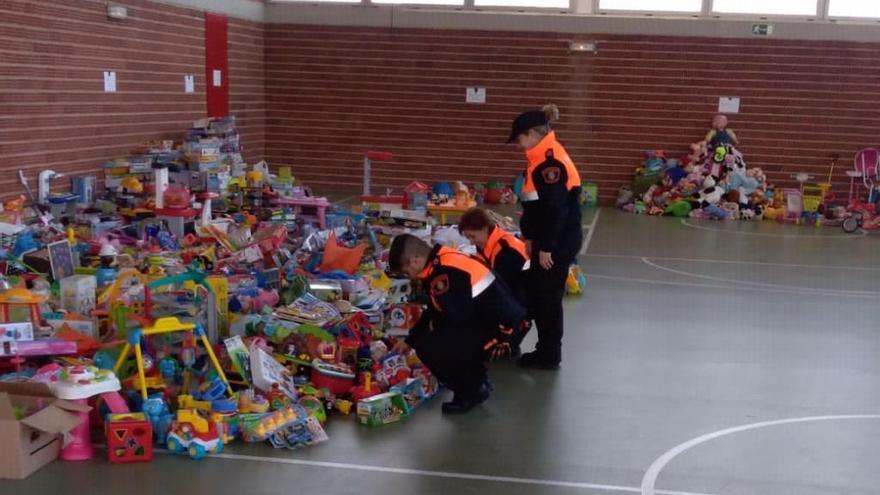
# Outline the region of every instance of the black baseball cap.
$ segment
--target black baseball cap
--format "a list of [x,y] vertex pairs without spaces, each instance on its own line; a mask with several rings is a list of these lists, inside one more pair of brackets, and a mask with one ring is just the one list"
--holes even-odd
[[549,124],[546,114],[543,110],[531,110],[519,114],[513,121],[510,135],[507,141],[507,144],[514,142],[518,136],[527,132],[531,129],[536,127],[545,126]]

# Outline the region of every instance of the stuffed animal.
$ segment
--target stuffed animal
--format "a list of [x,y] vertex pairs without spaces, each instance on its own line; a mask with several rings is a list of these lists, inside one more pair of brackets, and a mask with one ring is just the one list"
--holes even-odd
[[729,192],[735,190],[739,192],[740,196],[744,197],[748,196],[757,190],[760,184],[756,178],[750,177],[745,174],[741,174],[736,172],[731,172],[726,179],[726,188]]
[[692,173],[698,165],[704,161],[707,154],[707,145],[705,141],[690,144],[690,152],[685,159],[685,165],[688,173]]
[[722,188],[717,186],[718,178],[710,175],[706,177],[703,183],[703,189],[699,192],[698,197],[700,203],[703,208],[709,205],[716,205],[720,202],[724,192]]
[[624,185],[620,187],[618,191],[618,195],[616,201],[616,207],[621,208],[628,204],[632,202],[634,196],[632,190],[629,186]]
[[726,202],[721,205],[727,214],[724,219],[731,220],[737,220],[740,216],[740,207],[738,203],[732,202]]
[[756,180],[757,180],[759,189],[764,189],[766,186],[766,177],[761,168],[754,168],[746,170],[746,174],[747,176]]
[[716,204],[712,204],[703,208],[703,211],[707,218],[715,220],[725,220],[728,214],[727,211]]

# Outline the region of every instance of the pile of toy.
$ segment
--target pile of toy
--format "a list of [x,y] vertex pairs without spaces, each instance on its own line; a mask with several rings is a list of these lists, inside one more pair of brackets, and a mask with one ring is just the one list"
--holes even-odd
[[767,184],[765,175],[760,168],[748,168],[742,154],[731,144],[721,145],[710,151],[705,142],[692,144],[691,152],[682,160],[667,157],[667,152],[660,150],[647,152],[643,165],[638,169],[632,186],[625,186],[619,191],[616,206],[630,212],[647,214],[716,219],[739,219],[750,220],[763,218],[767,207],[773,203],[775,187]]
[[738,141],[732,130],[727,127],[727,118],[723,115],[717,115],[709,132],[704,140],[691,145],[689,153],[681,159],[669,157],[665,150],[647,151],[641,167],[637,168],[632,185],[619,188],[616,207],[638,214],[663,215],[718,220],[759,220],[766,219],[816,225],[827,224],[840,224],[848,214],[847,208],[836,201],[831,191],[831,180],[835,164],[833,160],[827,182],[813,183],[814,176],[806,174],[795,174],[791,177],[799,184],[799,188],[778,188],[768,182],[764,173],[759,167],[749,168],[741,152],[737,149]]
[[[463,208],[479,202],[511,201],[512,190],[496,182],[483,187],[410,185],[403,195],[367,196],[360,208],[344,210],[313,194],[282,167],[275,175],[264,162],[247,167],[242,160],[233,118],[197,121],[180,144],[168,141],[144,143],[128,157],[105,164],[103,183],[96,177],[73,177],[71,194],[50,191],[62,174],[41,174],[37,196],[21,175],[26,195],[3,205],[0,239],[0,393],[9,396],[19,428],[27,430],[40,422],[28,420],[50,406],[60,422],[50,436],[66,430],[69,441],[59,454],[62,459],[83,459],[93,456],[89,428],[103,425],[110,462],[147,461],[158,444],[196,459],[222,450],[230,441],[265,442],[277,448],[299,448],[328,440],[322,426],[334,415],[354,415],[359,423],[373,427],[405,419],[437,392],[438,382],[413,354],[401,355],[388,350],[414,326],[422,310],[408,281],[386,277],[387,250],[393,236],[406,231],[443,244],[467,248],[468,243],[454,228],[437,225],[429,210],[432,206]],[[0,477],[23,477],[33,470],[8,473],[0,465]],[[50,444],[32,468],[53,458]],[[583,288],[575,276],[573,291]]]

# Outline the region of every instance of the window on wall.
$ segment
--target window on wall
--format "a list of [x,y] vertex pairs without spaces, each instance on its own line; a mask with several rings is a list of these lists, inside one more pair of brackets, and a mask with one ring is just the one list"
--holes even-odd
[[713,7],[714,11],[720,13],[743,14],[780,15],[788,15],[811,16],[816,15],[817,11],[817,0],[714,0]]
[[829,17],[853,17],[876,18],[880,18],[880,2],[875,1],[857,0],[830,0],[829,13]]
[[270,0],[270,2],[275,3],[361,3],[361,0]]
[[642,11],[673,12],[700,12],[702,8],[702,0],[600,0],[599,5],[599,10]]
[[372,0],[372,3],[379,4],[399,4],[422,5],[440,5],[447,6],[452,5],[461,6],[464,4],[463,0]]
[[571,6],[569,0],[475,0],[475,6],[480,7],[513,7],[536,8],[556,8],[567,9]]

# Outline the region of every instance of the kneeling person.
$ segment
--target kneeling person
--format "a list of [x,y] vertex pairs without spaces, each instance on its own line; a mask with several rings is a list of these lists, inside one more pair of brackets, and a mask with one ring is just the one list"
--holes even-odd
[[482,263],[454,249],[438,246],[433,247],[414,236],[406,234],[395,238],[391,247],[389,263],[392,271],[422,282],[429,298],[428,307],[405,341],[394,348],[398,351],[405,351],[407,347],[413,347],[420,359],[440,381],[454,392],[453,400],[443,404],[443,412],[449,414],[464,413],[486,400],[490,394],[485,363],[487,349],[499,341],[499,329],[509,328],[523,319],[525,311],[503,284],[497,283],[491,270]]

